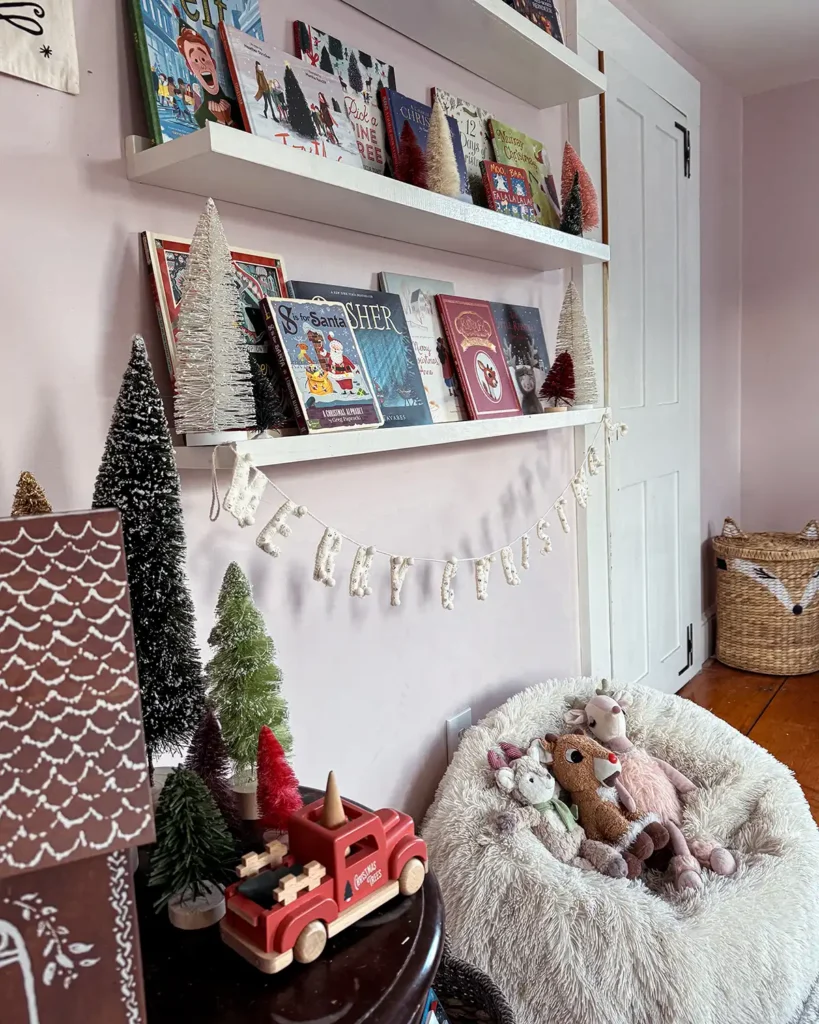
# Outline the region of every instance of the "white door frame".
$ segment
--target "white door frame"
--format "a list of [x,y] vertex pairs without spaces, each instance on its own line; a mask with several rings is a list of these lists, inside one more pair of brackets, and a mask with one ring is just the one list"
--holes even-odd
[[[700,347],[700,83],[653,40],[607,0],[566,0],[567,43],[596,68],[600,51],[616,60],[620,65],[684,114],[691,134],[691,178],[686,229],[690,261],[687,294],[682,297],[690,312],[696,372],[699,381]],[[602,472],[584,517],[578,517],[577,542],[581,667],[583,674],[605,676],[611,675],[611,616],[609,586],[610,544],[607,483]],[[573,274],[584,300],[596,363],[602,380],[605,405],[609,403],[606,333],[608,268],[592,264]],[[601,179],[600,98],[592,98],[568,105],[568,135],[599,187]],[[699,671],[705,657],[704,632],[695,621],[693,672]],[[578,428],[575,433],[575,450],[583,451],[592,441],[595,428]],[[695,391],[696,449],[699,453],[699,387]],[[615,458],[628,458],[628,439],[612,451]],[[700,480],[697,472],[696,481],[698,509]]]

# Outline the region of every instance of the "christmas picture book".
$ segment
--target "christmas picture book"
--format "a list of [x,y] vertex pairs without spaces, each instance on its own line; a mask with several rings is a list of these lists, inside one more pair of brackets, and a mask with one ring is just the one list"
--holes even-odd
[[512,5],[514,9],[554,38],[560,43],[564,42],[559,12],[553,0],[513,0]]
[[412,341],[433,422],[452,422],[469,418],[453,360],[437,308],[435,296],[439,294],[454,294],[454,285],[450,282],[382,272],[379,276],[379,283],[383,292],[391,293],[399,297]]
[[543,404],[538,397],[542,385],[550,368],[550,364],[539,308],[511,304],[491,302],[490,307],[513,383],[524,414],[541,413]]
[[490,305],[487,301],[440,294],[436,299],[472,419],[492,418],[521,415],[521,407],[507,366]]
[[364,167],[377,173],[384,173],[386,160],[386,141],[383,115],[378,104],[378,90],[383,87],[396,88],[394,68],[366,52],[349,46],[339,39],[301,21],[293,21],[295,54],[302,60],[332,76],[340,85],[343,92],[345,109],[354,130]]
[[240,25],[248,36],[261,40],[263,33],[258,0],[222,0],[218,4],[207,0],[187,0],[173,4],[164,0],[129,0],[138,67],[152,141],[157,144],[195,131],[212,121],[241,128],[242,123],[233,83],[219,34],[219,25],[224,21],[231,25]]
[[303,433],[309,433],[379,427],[383,419],[367,370],[345,307],[340,303],[316,300],[276,299],[265,297],[262,307],[273,348],[286,379],[291,400],[296,411],[299,428]]
[[334,77],[223,23],[220,31],[246,129],[252,133],[320,157],[363,167],[355,133],[345,110],[343,89]]
[[384,418],[384,427],[393,427],[429,424],[432,420],[421,373],[399,296],[378,291],[359,290],[324,284],[291,280],[288,284],[289,295],[302,299],[319,299],[343,304],[360,349]]
[[489,160],[482,160],[480,164],[488,207],[498,212],[530,221],[537,221],[538,217],[533,200],[527,172],[522,168]]
[[489,123],[492,136],[495,158],[499,162],[523,168],[528,174],[531,191],[540,223],[548,227],[560,229],[560,204],[546,149],[543,144],[527,135],[495,119],[490,119]]
[[469,186],[475,204],[486,205],[486,198],[481,170],[481,161],[493,159],[494,152],[488,123],[491,115],[480,107],[456,97],[444,90],[436,87],[432,89],[432,102],[439,101],[447,115],[453,117],[458,125],[465,162]]
[[[399,180],[417,184],[425,178],[425,156],[432,108],[390,89],[382,88],[379,93],[379,99],[384,115],[392,176]],[[458,125],[454,118],[448,117],[456,160],[461,182],[460,201],[472,203],[466,166]]]

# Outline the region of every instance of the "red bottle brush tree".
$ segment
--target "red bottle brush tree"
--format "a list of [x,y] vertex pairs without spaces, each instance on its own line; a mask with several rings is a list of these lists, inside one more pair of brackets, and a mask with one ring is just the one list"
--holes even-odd
[[575,174],[577,175],[582,207],[582,224],[583,230],[589,230],[597,226],[600,220],[598,199],[594,185],[588,172],[574,148],[567,142],[564,149],[561,180],[561,204],[565,206],[574,182]]
[[298,782],[281,745],[270,728],[265,726],[260,730],[258,749],[257,772],[257,799],[259,815],[259,823],[263,829],[287,830],[290,816],[303,805]]
[[231,784],[231,767],[230,760],[214,710],[208,708],[204,713],[192,739],[185,763],[185,767],[195,772],[205,783],[231,832],[235,835],[241,831],[241,819],[235,793]]
[[555,406],[571,406],[575,399],[575,377],[572,356],[567,352],[562,352],[554,361],[540,391],[540,397],[549,401]]
[[395,174],[397,179],[423,188],[427,187],[426,155],[420,145],[410,122],[406,120],[400,135],[398,156]]

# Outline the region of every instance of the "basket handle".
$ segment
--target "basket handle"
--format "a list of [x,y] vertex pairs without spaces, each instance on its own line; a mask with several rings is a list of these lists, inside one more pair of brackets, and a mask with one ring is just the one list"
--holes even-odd
[[[733,518],[727,517],[724,522],[722,535],[726,537],[745,537],[746,535],[739,527]],[[817,529],[819,529],[819,524],[817,524]]]
[[811,519],[797,536],[801,539],[815,541],[819,540],[819,522],[815,519]]

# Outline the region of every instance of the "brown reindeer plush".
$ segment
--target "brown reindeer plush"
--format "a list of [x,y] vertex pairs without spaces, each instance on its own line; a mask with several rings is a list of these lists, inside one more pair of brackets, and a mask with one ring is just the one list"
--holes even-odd
[[668,844],[669,835],[656,814],[627,809],[621,804],[615,784],[622,767],[616,755],[579,729],[575,732],[559,736],[550,733],[541,741],[547,762],[560,785],[569,792],[579,811],[579,820],[589,839],[607,842],[623,853],[628,866],[630,879],[641,874],[643,861]]

